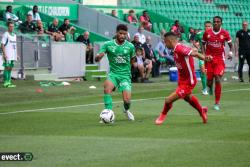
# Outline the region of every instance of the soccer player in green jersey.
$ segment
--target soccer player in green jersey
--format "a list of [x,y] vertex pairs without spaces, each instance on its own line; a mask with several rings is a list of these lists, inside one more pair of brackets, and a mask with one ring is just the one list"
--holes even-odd
[[3,58],[4,62],[3,64],[4,68],[3,79],[4,77],[4,82],[3,86],[7,88],[12,88],[17,86],[11,83],[11,72],[14,65],[14,61],[18,60],[17,59],[17,51],[16,34],[14,34],[14,23],[12,22],[8,22],[8,31],[5,32],[2,37],[1,44],[2,49],[3,53]]
[[96,62],[100,61],[102,57],[103,57],[106,53],[108,58],[110,69],[108,76],[108,77],[104,83],[104,99],[105,109],[109,109],[112,110],[112,99],[111,95],[112,91],[116,88],[122,93],[124,104],[124,112],[128,119],[129,120],[133,121],[135,119],[133,115],[129,110],[130,109],[131,89],[131,65],[134,61],[135,54],[135,50],[134,45],[126,40],[127,34],[128,29],[126,25],[122,24],[119,24],[116,28],[116,35],[115,39],[112,40],[105,43],[101,48],[98,54],[96,55],[95,60]]
[[[208,95],[207,88],[207,81],[206,72],[205,65],[203,60],[199,60],[199,66],[201,73],[202,89],[202,94],[204,95]],[[204,32],[204,31],[200,31],[200,32],[196,34],[195,38],[195,42],[194,45],[199,51],[201,54],[202,40]],[[205,31],[209,29],[212,28],[212,23],[210,21],[206,21],[204,24],[205,28]]]

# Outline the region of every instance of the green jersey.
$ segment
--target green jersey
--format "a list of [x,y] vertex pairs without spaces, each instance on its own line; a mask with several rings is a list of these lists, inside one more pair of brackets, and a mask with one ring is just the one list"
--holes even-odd
[[[202,44],[202,40],[204,32],[205,31],[200,31],[202,32],[197,33],[195,37],[195,41],[198,41],[200,46],[199,51],[200,52],[201,52]],[[204,61],[199,59],[199,66],[201,69],[204,65]]]
[[131,76],[131,60],[135,55],[135,49],[133,44],[127,41],[125,41],[122,45],[118,45],[114,39],[105,43],[101,48],[99,52],[100,53],[106,53],[109,61],[110,71],[110,73],[113,73],[119,75],[127,76]]
[[195,41],[198,41],[200,46],[200,50],[201,50],[202,44],[202,40],[204,32],[205,31],[200,31],[202,32],[198,32],[195,36]]

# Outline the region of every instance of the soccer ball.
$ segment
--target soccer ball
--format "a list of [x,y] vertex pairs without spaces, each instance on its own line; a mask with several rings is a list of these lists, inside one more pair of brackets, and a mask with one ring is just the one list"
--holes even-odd
[[105,124],[112,123],[114,122],[115,116],[113,111],[109,109],[105,109],[100,113],[100,117],[101,121],[103,121]]

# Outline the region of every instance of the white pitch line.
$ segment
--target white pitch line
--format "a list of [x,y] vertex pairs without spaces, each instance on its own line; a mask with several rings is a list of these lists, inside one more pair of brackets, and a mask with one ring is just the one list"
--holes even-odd
[[[48,110],[63,109],[69,108],[86,107],[92,106],[103,105],[103,103],[93,103],[91,104],[76,105],[68,106],[59,107],[45,108],[38,109],[26,110],[16,111],[10,112],[0,113],[0,115],[5,115],[21,113],[36,112]],[[130,100],[133,102],[143,101],[152,100],[156,100],[166,98],[164,97],[157,97],[153,98],[138,99]],[[223,93],[231,92],[246,91],[250,91],[250,88],[247,88],[243,89],[235,89],[223,91]],[[117,101],[113,102],[113,104],[120,103],[124,102],[122,101]]]
[[[84,107],[93,106],[102,105],[105,103],[93,103],[91,104],[76,105],[68,106],[58,107],[48,108],[34,109],[30,110],[26,110],[16,111],[10,112],[0,113],[0,115],[16,114],[19,113],[33,112],[37,112],[47,110],[63,109],[69,108]],[[140,99],[130,100],[133,101],[141,101],[152,100],[164,98],[165,97],[155,97],[157,98],[152,98]],[[124,102],[122,101],[117,101],[113,102],[113,104],[120,103]]]

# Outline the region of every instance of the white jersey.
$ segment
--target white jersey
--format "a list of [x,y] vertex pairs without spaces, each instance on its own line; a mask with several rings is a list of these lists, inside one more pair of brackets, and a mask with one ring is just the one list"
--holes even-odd
[[7,11],[5,15],[6,19],[6,20],[10,20],[9,19],[14,21],[18,21],[19,19],[15,14],[8,12]]
[[5,47],[5,52],[7,59],[7,61],[12,60],[17,60],[17,47],[16,38],[16,34],[12,33],[14,34],[12,35],[11,36],[9,32],[5,32],[2,37],[1,44],[3,44]]
[[32,16],[32,20],[35,21],[41,20],[39,13],[35,13],[35,15],[32,10],[27,13],[29,14]]

